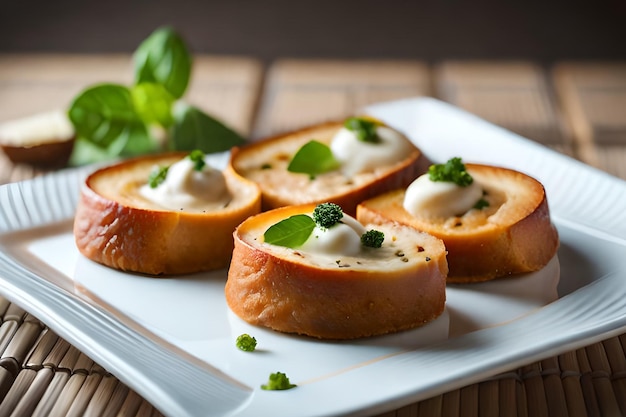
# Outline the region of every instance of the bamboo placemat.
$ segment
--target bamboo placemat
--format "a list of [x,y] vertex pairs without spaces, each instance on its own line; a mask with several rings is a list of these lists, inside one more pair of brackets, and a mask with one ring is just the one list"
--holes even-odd
[[[626,179],[626,64],[559,64],[552,69],[525,62],[446,62],[431,66],[418,61],[346,61],[284,60],[271,65],[265,74],[256,62],[244,59],[201,57],[204,70],[197,70],[190,99],[245,133],[260,137],[330,119],[339,119],[368,103],[418,95],[433,95],[466,109],[488,120]],[[483,381],[386,413],[381,416],[609,416],[626,415],[626,334],[505,372]],[[117,415],[140,416],[161,415],[155,408],[24,310],[0,297],[0,415],[89,415]],[[103,57],[62,57],[63,64],[55,57],[32,56],[21,58],[0,56],[0,120],[15,116],[19,105],[29,115],[34,109],[19,101],[25,97],[38,97],[39,90],[50,106],[74,95],[57,85],[76,90],[88,82],[127,76],[124,57],[120,57],[117,66]],[[39,174],[28,167],[15,167],[0,158],[0,182],[13,181]],[[36,70],[19,70],[29,61],[54,70],[50,79]],[[68,61],[77,68],[76,79],[66,74]],[[108,69],[103,74],[98,61]]]

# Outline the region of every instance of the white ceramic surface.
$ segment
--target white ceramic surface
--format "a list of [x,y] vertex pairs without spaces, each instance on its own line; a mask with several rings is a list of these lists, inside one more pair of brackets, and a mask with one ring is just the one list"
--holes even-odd
[[[346,342],[326,342],[280,334],[247,325],[228,311],[222,294],[226,271],[166,279],[154,279],[118,272],[81,258],[74,245],[70,227],[80,182],[87,170],[71,170],[0,188],[0,291],[8,298],[19,303],[138,392],[166,414],[174,416],[230,415],[245,416],[283,415],[298,416],[358,415],[379,413],[462,386],[528,363],[625,332],[626,326],[626,183],[490,124],[453,107],[433,99],[421,98],[372,105],[367,111],[403,131],[434,161],[444,161],[453,156],[462,156],[464,160],[502,165],[530,173],[545,184],[553,218],[562,239],[558,256],[543,271],[517,280],[503,280],[471,286],[449,286],[446,314],[426,328],[385,337]],[[267,392],[258,388],[275,371],[285,372],[298,387],[285,392]],[[245,331],[255,336],[259,343],[256,353],[239,352],[234,345],[235,337]]]

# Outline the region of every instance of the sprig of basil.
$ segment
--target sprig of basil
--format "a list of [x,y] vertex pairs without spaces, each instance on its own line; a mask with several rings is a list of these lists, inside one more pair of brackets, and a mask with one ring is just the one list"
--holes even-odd
[[[129,86],[107,83],[98,84],[87,88],[72,101],[68,113],[77,133],[77,139],[71,161],[74,166],[122,156],[139,155],[161,149],[190,150],[199,149],[207,153],[223,151],[246,142],[239,134],[194,106],[181,105],[179,100],[184,94],[190,81],[192,58],[182,38],[172,28],[159,28],[143,41],[134,54],[135,78],[134,84]],[[158,138],[153,132],[155,127],[165,129],[166,139]],[[175,107],[183,110],[174,111]]]

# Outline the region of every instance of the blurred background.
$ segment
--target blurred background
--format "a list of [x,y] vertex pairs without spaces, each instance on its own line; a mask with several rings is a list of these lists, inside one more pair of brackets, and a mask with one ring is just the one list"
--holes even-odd
[[386,0],[328,0],[306,1],[280,0],[259,1],[247,0],[216,1],[186,0],[95,1],[75,0],[46,1],[34,0],[6,1],[0,7],[0,52],[130,52],[158,26],[169,24],[183,34],[195,53],[247,55],[268,61],[281,57],[411,58],[427,60],[478,58],[532,59],[547,62],[562,59],[599,59],[614,60],[626,58],[626,0],[568,1],[536,1]]

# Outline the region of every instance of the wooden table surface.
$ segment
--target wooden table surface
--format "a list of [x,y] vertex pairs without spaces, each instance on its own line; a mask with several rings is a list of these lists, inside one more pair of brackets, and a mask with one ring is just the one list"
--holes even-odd
[[[185,98],[251,138],[259,138],[326,120],[343,118],[370,103],[415,96],[433,96],[456,105],[485,119],[626,180],[626,62],[560,62],[548,67],[525,61],[445,61],[434,64],[417,61],[356,61],[283,59],[267,65],[244,57],[196,56],[191,85]],[[388,412],[384,416],[564,416],[626,415],[626,334],[496,375],[484,381]],[[160,415],[159,411],[29,313],[0,296],[0,415],[118,415],[139,416]],[[0,55],[0,122],[48,110],[66,108],[71,98],[87,85],[104,81],[128,83],[133,79],[129,55],[38,55]],[[13,165],[0,153],[0,184],[32,178],[45,172],[26,165]]]

